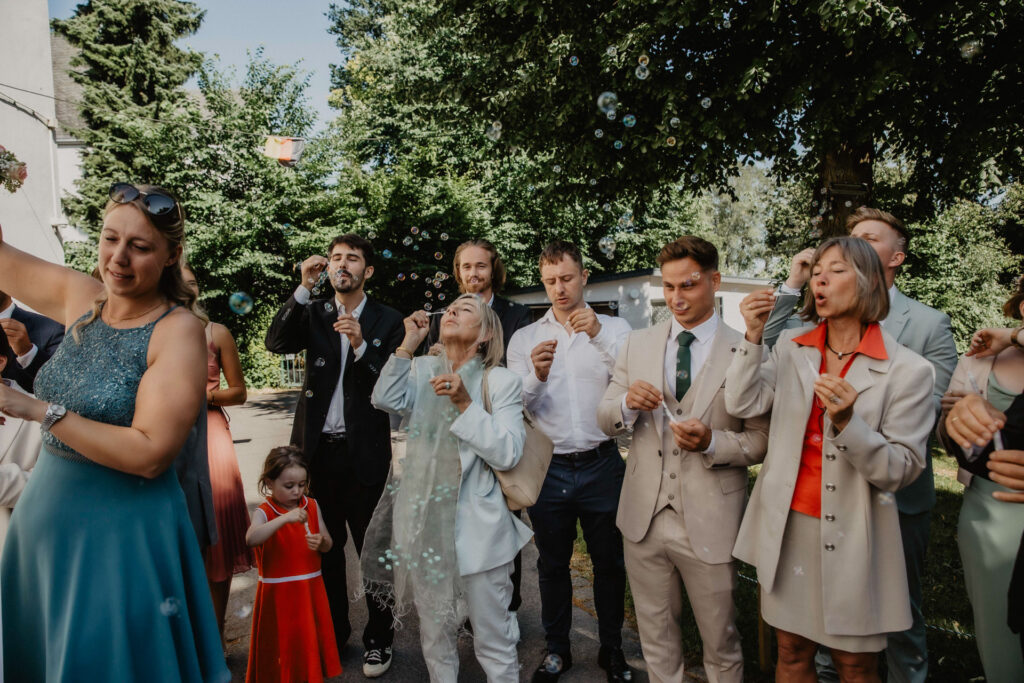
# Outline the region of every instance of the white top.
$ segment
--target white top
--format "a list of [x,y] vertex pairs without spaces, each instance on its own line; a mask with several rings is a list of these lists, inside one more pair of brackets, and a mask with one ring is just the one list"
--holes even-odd
[[[330,404],[322,432],[332,434],[344,434],[346,430],[344,412],[343,380],[350,343],[347,336],[339,333],[341,345],[340,369],[337,383]],[[301,305],[307,305],[310,299],[310,291],[301,285],[294,291],[294,299]],[[367,299],[365,295],[352,313],[353,317],[358,320],[365,306]],[[358,361],[366,350],[367,344],[364,338],[360,346],[354,350],[354,358]],[[344,308],[336,294],[335,303],[340,315]]]
[[[22,368],[26,368],[32,363],[38,352],[38,347],[33,343],[29,351],[20,356],[16,356],[16,360]],[[13,301],[7,308],[0,312],[0,319],[7,319],[11,318],[16,306]]]
[[[706,321],[688,330],[673,317],[666,346],[664,360],[665,386],[671,388],[676,387],[677,357],[679,346],[678,335],[685,330],[696,336],[690,347],[690,369],[691,385],[695,382],[710,354],[714,338],[717,332],[720,320],[716,310]],[[626,405],[624,394],[621,406],[623,418],[626,424],[630,425],[634,424],[640,411],[629,409]],[[714,437],[713,433],[708,448],[703,452],[709,455],[714,455]]]
[[[555,318],[551,308],[541,319],[515,332],[508,344],[507,367],[522,378],[524,404],[532,413],[542,431],[553,441],[555,454],[591,450],[608,439],[597,423],[597,407],[610,381],[619,349],[632,329],[624,318],[596,314],[602,329],[592,340],[586,333],[570,334]],[[536,377],[530,355],[537,344],[550,340],[558,341],[552,365],[546,383]]]

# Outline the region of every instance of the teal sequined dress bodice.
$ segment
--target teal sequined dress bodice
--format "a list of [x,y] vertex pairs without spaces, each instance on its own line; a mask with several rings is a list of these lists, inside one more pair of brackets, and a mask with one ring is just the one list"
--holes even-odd
[[[139,327],[124,329],[115,329],[98,319],[79,329],[79,342],[75,341],[69,328],[62,343],[49,361],[40,368],[36,379],[35,390],[37,398],[65,406],[68,410],[88,419],[117,426],[131,426],[134,417],[136,394],[141,379],[147,368],[147,354],[150,337],[158,320]],[[86,458],[67,446],[50,433],[43,433],[43,442],[52,453],[75,461],[88,462]]]

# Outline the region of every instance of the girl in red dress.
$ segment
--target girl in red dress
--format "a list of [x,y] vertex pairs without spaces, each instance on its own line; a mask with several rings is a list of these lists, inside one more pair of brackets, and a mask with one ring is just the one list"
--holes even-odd
[[294,446],[274,448],[267,457],[259,483],[259,491],[268,498],[253,513],[245,541],[254,547],[259,578],[254,607],[246,683],[316,683],[341,674],[341,667],[326,594],[321,577],[321,553],[332,548],[332,539],[322,520],[317,502],[305,496],[308,489],[308,469],[301,451]]

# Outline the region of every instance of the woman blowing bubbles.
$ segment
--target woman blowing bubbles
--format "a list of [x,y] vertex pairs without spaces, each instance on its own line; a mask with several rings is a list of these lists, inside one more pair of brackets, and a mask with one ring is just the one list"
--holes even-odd
[[0,385],[0,412],[42,424],[44,448],[14,514],[0,569],[3,608],[4,674],[10,681],[94,680],[101,681],[229,681],[197,541],[172,465],[200,412],[206,380],[206,348],[202,321],[191,311],[196,296],[183,282],[179,261],[183,250],[184,218],[180,205],[165,189],[120,183],[112,186],[99,241],[99,268],[103,282],[28,255],[0,241],[0,288],[70,328],[61,346],[36,377],[36,400]]
[[813,254],[809,292],[801,316],[816,326],[784,333],[770,353],[762,357],[761,335],[774,301],[771,291],[753,292],[740,305],[748,330],[726,376],[726,407],[736,417],[753,417],[772,410],[768,451],[740,529],[733,556],[756,566],[762,589],[762,617],[777,630],[778,650],[777,681],[816,682],[813,659],[817,644],[829,647],[841,681],[878,681],[877,653],[886,647],[886,633],[905,630],[911,623],[908,584],[896,506],[891,492],[911,484],[925,468],[925,445],[934,420],[932,399],[933,373],[930,363],[897,343],[878,323],[888,315],[889,301],[880,260],[869,245],[861,239],[842,237],[826,240]]

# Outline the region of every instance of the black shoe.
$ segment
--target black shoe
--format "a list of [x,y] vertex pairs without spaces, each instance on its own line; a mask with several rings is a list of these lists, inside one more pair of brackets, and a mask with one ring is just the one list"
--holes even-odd
[[379,677],[386,673],[390,667],[392,658],[392,647],[384,648],[373,648],[366,651],[363,656],[363,673],[366,678],[374,678]]
[[619,683],[632,681],[632,671],[626,663],[622,649],[602,646],[599,651],[598,660],[598,664],[600,668],[606,671],[608,683]]
[[564,657],[551,651],[546,651],[541,663],[531,679],[531,683],[554,683],[561,675],[572,667],[572,660],[570,654]]

